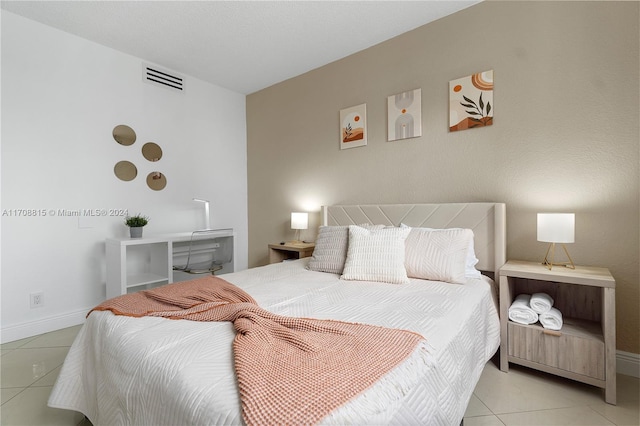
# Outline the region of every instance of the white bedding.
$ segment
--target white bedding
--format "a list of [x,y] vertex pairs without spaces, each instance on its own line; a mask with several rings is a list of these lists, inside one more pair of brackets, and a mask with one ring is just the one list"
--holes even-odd
[[[410,370],[402,383],[389,384],[385,379],[324,419],[323,423],[349,424],[459,424],[485,363],[498,350],[500,329],[496,305],[495,284],[489,278],[471,279],[464,285],[411,279],[409,285],[339,280],[339,275],[305,270],[308,259],[301,259],[220,276],[249,293],[263,308],[282,315],[351,321],[412,330],[424,336],[427,342],[427,357],[415,355],[396,368],[402,372]],[[243,424],[239,396],[233,366],[232,342],[234,331],[231,323],[208,323],[150,317],[134,318],[114,315],[109,312],[94,312],[88,318],[71,348],[49,399],[49,406],[83,412],[94,425],[198,425]]]

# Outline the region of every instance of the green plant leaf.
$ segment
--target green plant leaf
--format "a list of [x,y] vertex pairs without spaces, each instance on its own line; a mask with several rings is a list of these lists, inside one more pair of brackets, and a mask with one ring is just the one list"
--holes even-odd
[[487,116],[488,116],[491,110],[491,107],[490,102],[487,102]]
[[126,225],[130,227],[140,227],[144,226],[149,222],[149,218],[148,216],[144,216],[140,214],[138,214],[134,216],[126,216],[125,219],[125,225]]
[[482,99],[482,93],[481,93],[479,98],[479,102],[480,110],[482,111],[484,108],[484,103]]
[[481,114],[475,111],[464,111],[467,113],[471,115],[475,115],[482,116]]

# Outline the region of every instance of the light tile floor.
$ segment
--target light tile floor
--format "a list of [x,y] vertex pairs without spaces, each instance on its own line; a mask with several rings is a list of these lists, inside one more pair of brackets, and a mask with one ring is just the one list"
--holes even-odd
[[[618,374],[617,381],[617,394],[618,404],[614,406],[604,403],[601,389],[522,367],[512,365],[508,374],[500,371],[495,360],[488,362],[476,387],[466,412],[464,426],[497,425],[640,425],[640,379]],[[67,352],[81,326],[69,328],[1,345],[1,387],[0,426],[72,425],[91,426],[81,413],[47,407],[46,403]]]

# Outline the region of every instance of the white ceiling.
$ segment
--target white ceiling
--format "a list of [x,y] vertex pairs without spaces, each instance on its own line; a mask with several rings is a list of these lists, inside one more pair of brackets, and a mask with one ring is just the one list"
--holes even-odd
[[240,93],[249,94],[352,54],[477,3],[482,0],[410,1],[9,1],[1,0],[3,9],[143,59],[176,72],[193,76]]

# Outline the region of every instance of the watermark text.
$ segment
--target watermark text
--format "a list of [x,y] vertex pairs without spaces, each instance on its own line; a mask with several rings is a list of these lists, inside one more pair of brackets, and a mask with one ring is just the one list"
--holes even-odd
[[100,208],[84,208],[76,209],[54,208],[19,208],[15,209],[2,209],[2,217],[125,217],[129,215],[128,210],[126,209]]

